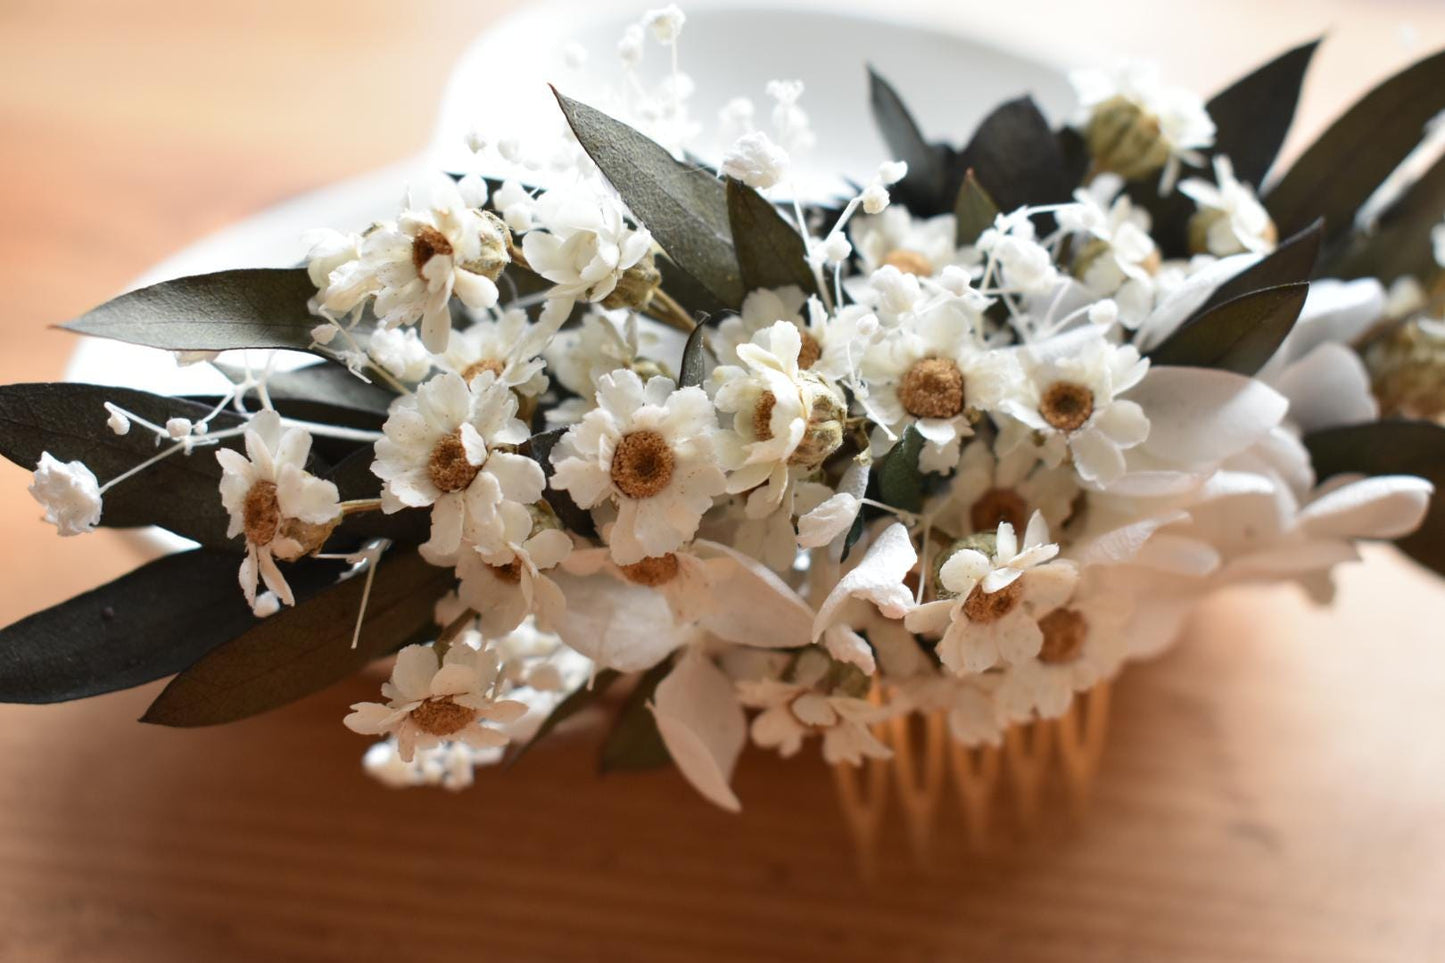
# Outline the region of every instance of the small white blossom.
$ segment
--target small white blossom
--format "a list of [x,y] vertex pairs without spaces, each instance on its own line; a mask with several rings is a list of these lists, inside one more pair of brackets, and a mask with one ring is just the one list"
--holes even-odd
[[649,10],[644,16],[642,22],[643,26],[650,29],[655,39],[663,45],[672,45],[676,43],[686,20],[685,14],[676,4],[670,4],[664,8]]
[[789,162],[788,154],[761,131],[752,131],[741,136],[730,150],[724,155],[721,166],[722,172],[758,189],[772,188],[786,178]]
[[1222,257],[1245,252],[1266,253],[1273,250],[1277,236],[1274,224],[1252,188],[1236,180],[1229,157],[1216,155],[1213,162],[1216,184],[1198,178],[1186,180],[1179,185],[1179,190],[1194,201],[1199,210],[1199,216],[1210,216],[1205,234],[1207,253]]
[[494,650],[475,650],[464,644],[454,643],[440,661],[434,648],[417,644],[405,647],[398,653],[390,680],[381,687],[385,703],[356,703],[344,721],[348,728],[362,734],[395,736],[400,760],[411,763],[416,752],[448,742],[459,742],[480,750],[507,744],[508,735],[486,722],[505,724],[515,721],[528,711],[524,702],[497,699],[498,660]]
[[550,296],[563,301],[601,301],[613,292],[624,273],[647,255],[652,245],[652,237],[646,229],[628,227],[620,202],[597,189],[574,188],[546,191],[538,201],[534,214],[542,230],[532,230],[523,237],[523,252],[531,268],[555,285]]
[[246,455],[227,448],[218,449],[215,455],[222,468],[220,487],[221,502],[231,516],[227,537],[245,536],[246,555],[238,577],[248,603],[256,607],[258,583],[263,582],[284,604],[295,604],[294,596],[275,560],[291,561],[318,549],[330,531],[331,524],[340,517],[339,495],[334,483],[313,477],[305,468],[311,445],[311,435],[299,428],[282,429],[280,416],[270,408],[253,415],[244,435]]
[[62,463],[48,452],[42,452],[29,491],[45,510],[44,520],[54,525],[63,537],[87,533],[93,530],[100,520],[102,509],[102,498],[97,479],[87,466],[78,460]]

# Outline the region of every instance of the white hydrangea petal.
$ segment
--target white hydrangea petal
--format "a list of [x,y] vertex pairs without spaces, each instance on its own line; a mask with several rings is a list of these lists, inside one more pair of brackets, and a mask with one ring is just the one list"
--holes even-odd
[[729,785],[734,767],[747,738],[747,724],[743,710],[736,697],[731,680],[708,659],[697,652],[689,652],[658,685],[651,708],[661,736],[671,757],[681,773],[705,798],[727,811],[736,812],[741,809],[740,802]]

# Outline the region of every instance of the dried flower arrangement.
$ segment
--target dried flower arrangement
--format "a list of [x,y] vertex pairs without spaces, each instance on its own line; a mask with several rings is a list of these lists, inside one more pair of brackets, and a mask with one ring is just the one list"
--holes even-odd
[[[792,158],[815,147],[798,81],[770,83],[768,125],[739,97],[718,118],[732,146],[714,169],[688,151],[698,133],[677,55],[685,17],[669,6],[630,28],[619,47],[625,82],[612,116],[558,93],[568,138],[529,165],[546,185],[456,171],[413,186],[397,218],[357,232],[317,231],[306,265],[185,277],[127,293],[65,326],[216,365],[233,383],[220,397],[174,397],[83,383],[0,387],[0,452],[36,472],[32,492],[63,536],[110,527],[158,526],[196,543],[0,633],[0,699],[26,703],[81,698],[174,675],[142,721],[181,727],[234,721],[293,701],[394,654],[379,700],[354,705],[345,725],[378,739],[366,767],[390,784],[469,785],[475,767],[521,751],[608,690],[630,685],[601,750],[606,770],[673,762],[706,799],[737,810],[730,775],[747,740],[790,756],[815,736],[827,761],[850,765],[891,755],[880,728],[922,713],[958,747],[996,746],[1030,720],[1066,717],[1076,697],[1171,643],[1193,603],[1222,584],[1291,579],[1322,602],[1359,539],[1394,539],[1420,563],[1445,572],[1445,511],[1430,496],[1445,474],[1444,169],[1432,120],[1445,106],[1445,53],[1425,59],[1368,92],[1283,173],[1270,175],[1316,43],[1293,49],[1206,101],[1138,65],[1077,74],[1078,115],[1056,130],[1027,96],[993,110],[963,148],[928,141],[885,79],[871,74],[872,114],[892,155],[846,197],[802,198],[791,183]],[[637,63],[653,41],[671,55],[660,86],[642,84]],[[532,148],[481,130],[471,149],[513,161]],[[307,352],[315,363],[284,368],[276,352]]]

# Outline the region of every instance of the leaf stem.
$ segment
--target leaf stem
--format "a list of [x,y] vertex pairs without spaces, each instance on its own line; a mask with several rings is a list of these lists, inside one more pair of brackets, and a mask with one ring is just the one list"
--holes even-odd
[[686,310],[674,299],[659,287],[653,291],[647,312],[663,323],[685,333],[690,333],[698,326]]

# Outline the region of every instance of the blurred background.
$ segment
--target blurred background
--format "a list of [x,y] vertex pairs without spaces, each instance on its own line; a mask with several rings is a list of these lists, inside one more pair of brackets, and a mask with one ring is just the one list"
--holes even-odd
[[[1434,740],[1445,720],[1445,658],[1438,649],[1445,590],[1382,547],[1343,572],[1337,610],[1315,610],[1291,589],[1233,591],[1207,606],[1175,653],[1126,675],[1093,811],[1084,823],[972,856],[946,840],[932,869],[920,874],[901,862],[870,887],[859,882],[825,769],[748,754],[739,773],[742,819],[711,811],[671,772],[592,781],[590,745],[559,745],[461,795],[389,792],[369,784],[357,764],[366,742],[344,731],[339,718],[371,685],[356,679],[285,710],[218,731],[178,732],[133,723],[157,687],[56,707],[0,707],[0,960],[391,959],[702,959],[748,953],[766,959],[1214,960],[1407,961],[1445,958],[1445,753]],[[53,326],[116,294],[152,264],[217,229],[295,195],[414,156],[427,144],[449,68],[476,35],[521,5],[501,0],[312,0],[203,5],[170,0],[0,0],[0,200],[1,382],[57,380],[76,342]],[[1445,44],[1445,3],[1434,0],[996,2],[853,2],[1070,67],[1130,55],[1162,60],[1169,80],[1210,91],[1288,47],[1325,32],[1286,156],[1373,82]],[[0,464],[1,625],[134,568],[139,550],[110,531],[64,541],[40,522],[25,470]],[[862,61],[867,51],[838,49],[835,57]]]

